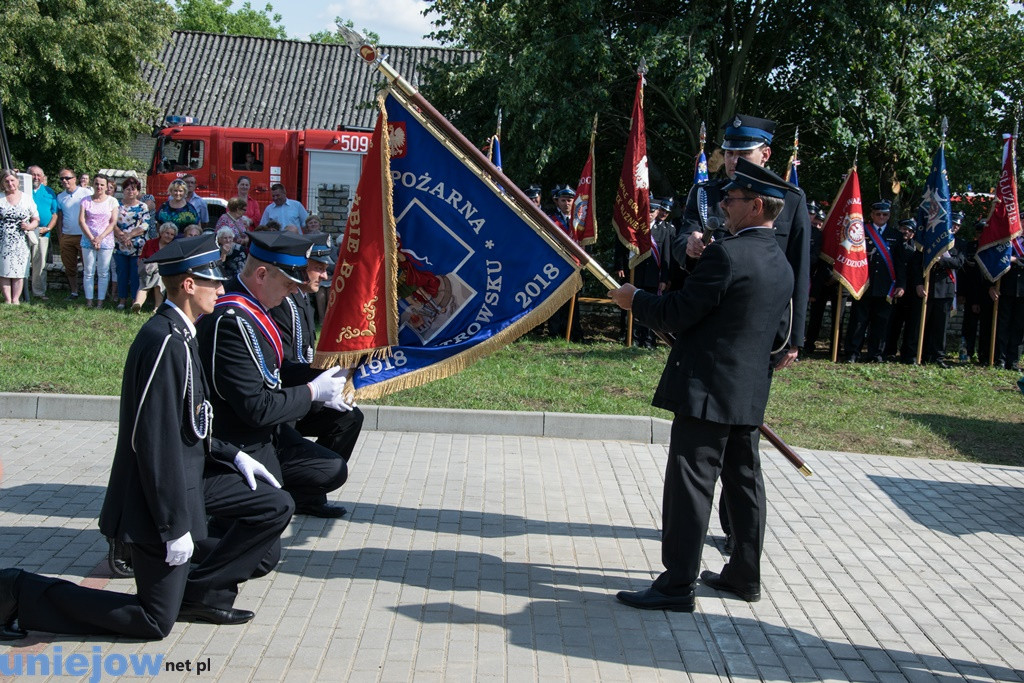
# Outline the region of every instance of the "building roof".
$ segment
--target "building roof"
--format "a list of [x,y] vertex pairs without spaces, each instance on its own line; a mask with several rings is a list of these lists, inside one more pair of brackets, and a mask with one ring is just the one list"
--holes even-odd
[[[157,58],[166,68],[144,65],[143,74],[154,90],[149,97],[161,115],[149,125],[163,125],[165,115],[194,116],[200,125],[286,129],[373,128],[376,112],[366,104],[372,102],[383,77],[347,46],[300,41],[182,31],[175,31]],[[420,66],[431,62],[462,63],[476,59],[475,51],[427,47],[379,46],[380,52],[388,57],[388,62],[414,86],[420,85]]]

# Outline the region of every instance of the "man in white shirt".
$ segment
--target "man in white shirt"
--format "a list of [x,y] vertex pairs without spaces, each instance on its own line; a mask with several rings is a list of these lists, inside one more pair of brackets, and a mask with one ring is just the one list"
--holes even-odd
[[265,209],[260,221],[260,226],[266,226],[270,220],[276,221],[281,225],[283,230],[290,226],[296,226],[304,229],[308,213],[301,203],[295,200],[288,199],[283,185],[278,183],[271,186],[271,195],[272,201]]
[[82,255],[81,241],[82,233],[79,221],[81,200],[92,195],[91,189],[78,186],[77,177],[72,169],[62,168],[59,173],[59,181],[65,190],[56,197],[60,208],[58,224],[60,231],[60,255],[71,292],[70,296],[74,299],[79,298],[78,262]]
[[197,185],[197,181],[194,175],[186,174],[182,178],[186,185],[188,190],[186,197],[186,201],[194,207],[200,219],[200,224],[203,229],[209,227],[210,220],[207,206],[204,200],[198,195],[195,192]]

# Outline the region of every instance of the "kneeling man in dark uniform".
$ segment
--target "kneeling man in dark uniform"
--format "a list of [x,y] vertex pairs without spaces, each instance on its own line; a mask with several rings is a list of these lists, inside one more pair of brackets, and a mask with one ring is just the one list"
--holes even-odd
[[[299,286],[299,291],[287,296],[280,305],[270,310],[270,314],[279,329],[286,359],[299,365],[309,366],[312,362],[316,343],[313,298],[320,289],[321,283],[327,280],[331,251],[326,233],[318,233],[308,236],[313,242],[306,269],[307,281]],[[316,437],[317,443],[328,448],[348,463],[359,436],[363,422],[363,414],[349,398],[343,398],[333,408],[315,402],[309,413],[291,425],[283,436],[299,443],[305,442],[304,436]],[[335,512],[340,516],[346,509],[341,506],[322,506],[322,510]]]
[[[224,569],[243,563],[245,555],[255,553],[257,563],[267,552],[257,542],[273,543],[291,520],[292,504],[272,475],[249,455],[213,437],[208,387],[199,358],[194,322],[199,315],[212,313],[217,297],[223,293],[219,250],[212,235],[177,240],[159,251],[148,261],[158,264],[168,297],[141,329],[129,351],[122,384],[118,439],[99,523],[102,533],[125,543],[134,567],[137,595],[90,589],[70,582],[14,569],[0,571],[0,640],[23,638],[28,630],[84,635],[117,635],[143,639],[166,638],[177,618],[241,624],[253,618],[253,612],[232,608],[237,583],[252,574],[252,567],[241,567],[241,575]],[[215,511],[204,505],[204,469],[214,465],[223,471],[225,480],[257,495],[282,496],[281,505],[216,511],[241,522],[249,533],[219,546],[216,553],[190,569],[194,546],[207,536],[207,514]],[[203,603],[210,594],[225,597],[215,607]]]
[[[339,517],[345,508],[327,503],[326,494],[341,487],[347,478],[346,460],[325,446],[303,439],[289,424],[306,416],[315,406],[340,407],[345,401],[346,374],[337,368],[320,372],[286,357],[280,331],[269,312],[307,280],[307,257],[313,248],[310,239],[289,232],[253,233],[247,262],[239,275],[225,283],[226,294],[218,299],[214,312],[198,322],[199,344],[212,391],[211,402],[218,417],[213,434],[250,454],[276,475],[294,500],[295,513],[324,517]],[[211,535],[218,535],[223,527],[218,519],[211,522]],[[266,563],[273,567],[280,548],[276,548]]]
[[797,190],[770,171],[742,158],[721,202],[730,236],[708,246],[681,290],[657,297],[626,284],[608,294],[622,309],[632,309],[637,320],[653,329],[677,335],[652,404],[674,412],[663,500],[662,560],[666,570],[644,591],[618,593],[617,599],[633,607],[689,612],[695,608],[694,589],[710,517],[715,481],[721,476],[736,548],[721,573],[706,572],[700,576],[706,585],[733,593],[750,602],[760,599],[760,560],[765,530],[766,503],[758,451],[759,433],[770,391],[773,350],[781,350],[788,338],[789,305],[793,289],[793,271],[773,234],[772,223],[784,206],[787,194]]

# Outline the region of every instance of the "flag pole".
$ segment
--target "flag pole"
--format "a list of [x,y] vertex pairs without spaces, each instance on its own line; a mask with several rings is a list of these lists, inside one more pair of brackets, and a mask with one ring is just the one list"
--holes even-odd
[[831,362],[836,363],[838,358],[840,327],[843,311],[842,305],[843,297],[843,286],[841,282],[837,281],[837,294],[836,303],[833,312],[832,349],[831,358]]
[[428,122],[449,139],[461,154],[473,161],[489,182],[504,189],[505,195],[519,213],[529,215],[536,227],[540,227],[563,251],[574,258],[608,289],[617,289],[620,285],[613,277],[567,234],[556,226],[523,192],[516,184],[490,162],[487,157],[441,114],[406,80],[386,61],[386,55],[382,55],[359,34],[346,27],[339,27],[347,42],[369,64],[374,65],[397,91],[419,109]]
[[[923,292],[919,322],[918,339],[916,358],[917,363],[920,365],[922,361],[923,351],[923,345],[927,315],[927,303],[929,292],[931,263],[929,263],[925,269],[924,274]],[[941,122],[941,130],[940,149],[944,148],[948,127],[948,118],[944,115]]]

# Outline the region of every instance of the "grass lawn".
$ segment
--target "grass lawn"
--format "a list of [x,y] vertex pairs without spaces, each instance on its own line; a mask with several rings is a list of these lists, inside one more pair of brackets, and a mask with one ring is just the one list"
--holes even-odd
[[[789,444],[807,448],[924,457],[1024,466],[1024,397],[1016,387],[1017,373],[967,365],[950,369],[896,365],[838,365],[812,358],[776,374],[766,420]],[[649,405],[668,353],[664,346],[652,351],[624,347],[605,336],[591,344],[573,344],[529,335],[456,376],[380,399],[382,405],[639,415],[672,416]],[[133,316],[112,309],[87,311],[81,303],[71,304],[57,291],[46,305],[0,306],[0,391],[118,395],[125,352],[147,315]]]

